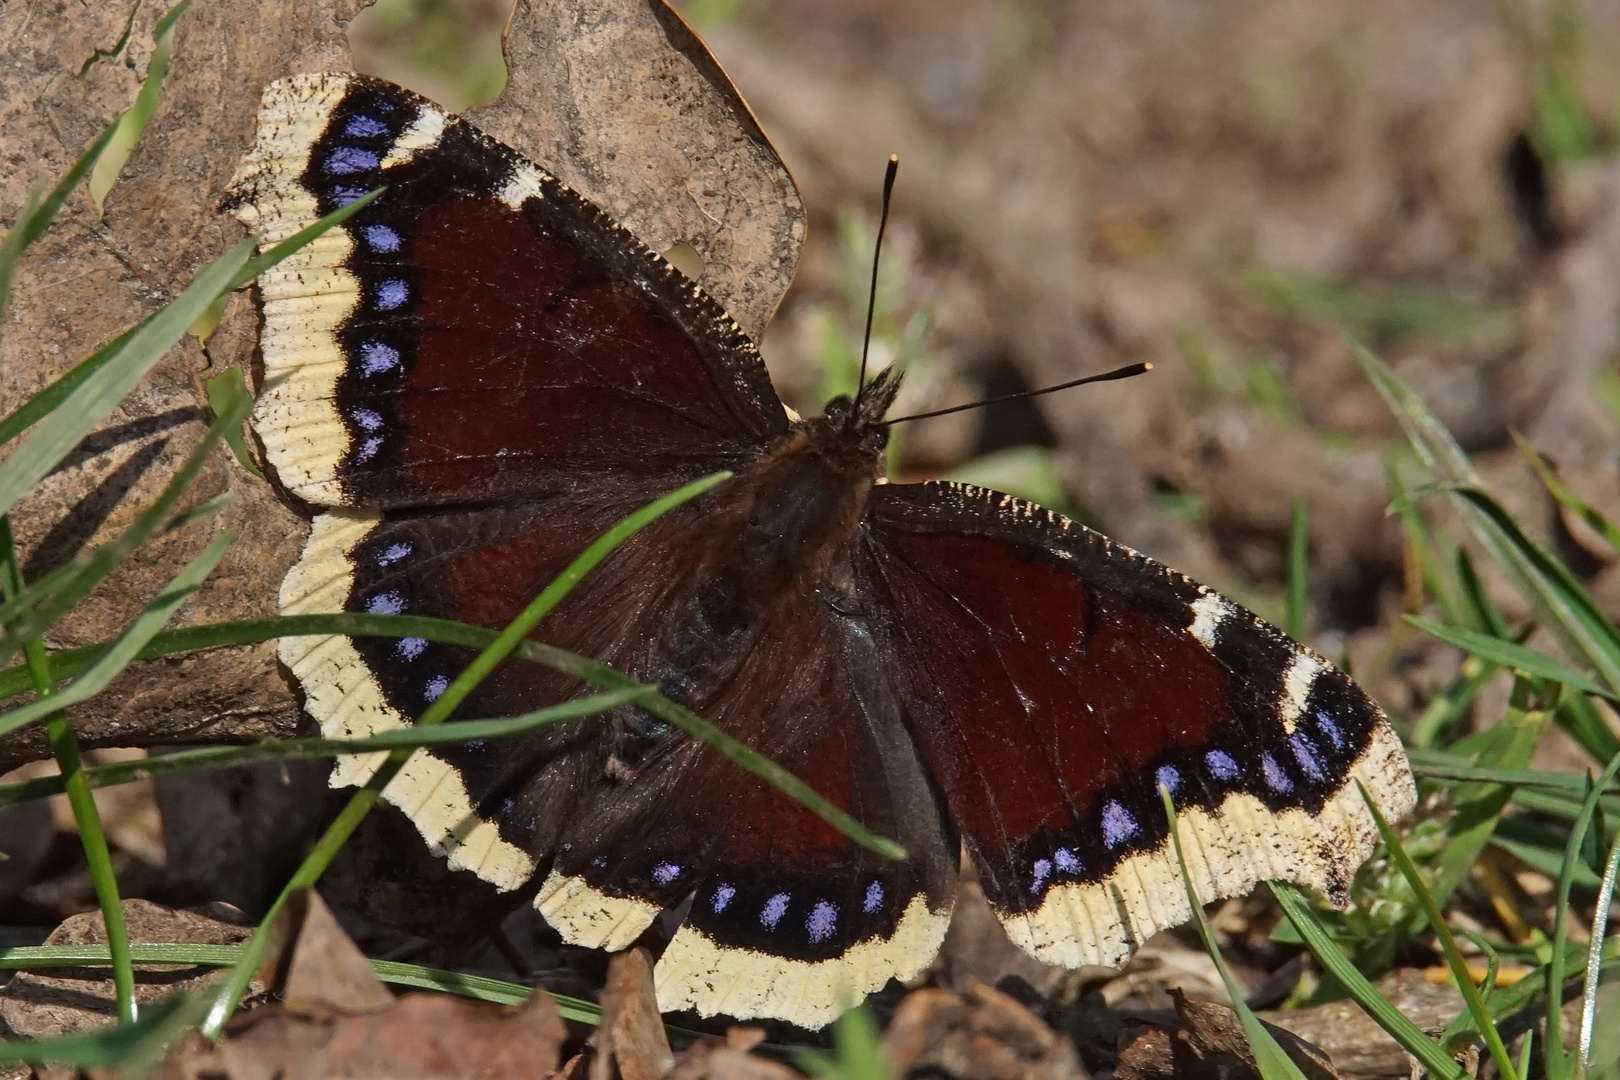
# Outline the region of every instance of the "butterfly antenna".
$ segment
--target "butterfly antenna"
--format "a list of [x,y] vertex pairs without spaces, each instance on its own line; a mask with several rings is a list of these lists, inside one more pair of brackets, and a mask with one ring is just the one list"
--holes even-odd
[[876,294],[878,286],[878,270],[883,238],[889,213],[892,192],[898,169],[898,156],[891,154],[888,161],[884,180],[880,221],[875,244],[865,327],[856,395],[849,414],[850,422],[860,415],[859,405],[865,388],[868,357],[874,320]]
[[1100,374],[1084,377],[1036,390],[1011,393],[975,402],[881,421],[885,426],[913,420],[935,417],[978,408],[1007,401],[1031,398],[1090,383],[1113,381],[1136,376],[1152,370],[1153,364],[1144,362],[1129,365]]

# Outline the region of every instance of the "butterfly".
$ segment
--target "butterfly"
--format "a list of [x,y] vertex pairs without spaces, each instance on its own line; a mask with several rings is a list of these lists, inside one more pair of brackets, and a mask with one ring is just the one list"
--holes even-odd
[[[752,341],[701,288],[540,167],[406,90],[369,77],[326,74],[289,77],[266,88],[256,141],[235,175],[226,207],[270,245],[377,187],[381,196],[261,279],[263,383],[253,425],[279,485],[315,512],[308,544],[280,591],[283,612],[412,613],[501,627],[598,534],[653,498],[721,469],[734,477],[656,522],[612,554],[537,629],[535,637],[616,666],[783,765],[908,855],[884,860],[711,750],[633,706],[506,740],[418,751],[385,793],[451,867],[532,903],[568,943],[625,949],[667,911],[686,909],[654,972],[660,1007],[821,1026],[893,978],[909,979],[931,963],[947,929],[964,849],[1006,934],[1037,959],[1067,966],[1118,963],[1151,933],[1190,917],[1159,791],[1173,795],[1192,881],[1204,899],[1241,893],[1263,878],[1302,882],[1341,905],[1377,834],[1356,782],[1392,817],[1413,805],[1414,787],[1401,744],[1377,706],[1343,673],[1235,603],[1096,532],[1022,499],[957,483],[884,483],[885,415],[898,384],[886,374],[803,421],[784,410]],[[354,737],[411,724],[471,658],[468,651],[421,638],[286,638],[280,652],[326,735]],[[506,662],[460,706],[454,717],[514,715],[578,695],[577,682],[540,666]],[[333,786],[363,783],[377,760],[350,756],[334,766]]]

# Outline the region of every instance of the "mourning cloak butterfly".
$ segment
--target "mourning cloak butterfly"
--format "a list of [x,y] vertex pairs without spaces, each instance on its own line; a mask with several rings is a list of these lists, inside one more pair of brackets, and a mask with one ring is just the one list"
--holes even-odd
[[[568,942],[623,949],[665,910],[691,902],[656,971],[661,1006],[819,1026],[893,977],[912,977],[936,955],[949,919],[963,844],[1008,936],[1037,959],[1068,966],[1117,963],[1151,933],[1189,918],[1157,788],[1174,793],[1194,886],[1209,899],[1276,877],[1316,887],[1339,905],[1376,835],[1355,780],[1392,816],[1413,804],[1413,783],[1399,742],[1375,704],[1344,675],[1235,603],[1080,525],[1015,497],[953,483],[883,484],[884,414],[897,384],[883,377],[813,420],[789,419],[749,338],[696,285],[548,173],[413,94],[368,77],[312,74],[275,82],[265,93],[257,142],[238,170],[227,205],[269,245],[379,185],[383,196],[262,278],[264,383],[255,427],[281,485],[319,510],[304,554],[281,587],[284,612],[410,612],[499,627],[603,529],[657,495],[722,468],[737,475],[624,545],[540,626],[544,640],[617,665],[790,769],[910,855],[897,864],[868,853],[768,786],[643,712],[627,709],[512,740],[417,752],[385,795],[450,862],[502,890],[523,890]],[[281,651],[327,735],[356,736],[410,724],[468,660],[468,652],[422,639],[288,638]],[[456,716],[509,716],[580,692],[565,676],[509,662],[462,705]],[[339,762],[333,785],[363,783],[375,758]]]

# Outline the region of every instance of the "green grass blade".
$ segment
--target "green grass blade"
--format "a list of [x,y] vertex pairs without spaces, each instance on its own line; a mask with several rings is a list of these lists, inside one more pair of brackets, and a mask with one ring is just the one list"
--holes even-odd
[[0,514],[4,512],[110,412],[141,377],[221,293],[239,288],[368,204],[380,193],[373,192],[322,218],[257,256],[252,255],[253,241],[245,241],[200,272],[182,295],[131,331],[115,339],[0,424],[8,439],[38,422],[41,426],[0,465]]
[[1203,906],[1191,879],[1180,838],[1176,813],[1168,788],[1161,784],[1160,793],[1184,888],[1199,935],[1223,982],[1242,1025],[1262,1080],[1305,1080],[1304,1075],[1246,1004],[1245,996],[1228,969],[1203,912]]
[[[528,634],[584,577],[621,544],[662,515],[725,481],[732,474],[723,472],[697,480],[645,506],[615,525],[582,552],[502,631],[488,644],[417,720],[418,727],[441,723],[499,663],[525,642]],[[385,761],[347,803],[285,885],[245,947],[243,956],[216,995],[201,1029],[208,1038],[217,1039],[240,1000],[268,944],[270,926],[290,895],[300,888],[312,888],[414,751],[404,749],[391,751]]]
[[[1516,819],[1503,820],[1490,844],[1509,854],[1530,868],[1543,874],[1556,882],[1563,871],[1566,836],[1549,829]],[[1583,862],[1577,862],[1573,870],[1573,884],[1583,888],[1597,889],[1601,878]],[[1562,815],[1572,822],[1579,816],[1579,803]],[[1536,809],[1533,799],[1529,805]]]
[[[496,1004],[517,1005],[528,999],[534,988],[528,985],[490,977],[394,961],[371,959],[367,961],[380,980],[394,986],[443,992]],[[0,970],[48,970],[67,967],[103,966],[109,963],[109,953],[105,945],[73,945],[0,948]],[[169,964],[184,966],[230,967],[239,962],[245,948],[241,945],[157,944],[138,943],[131,946],[134,962],[144,965]],[[564,1019],[594,1026],[601,1022],[600,1008],[593,1002],[555,993],[551,995]],[[704,1037],[697,1032],[666,1023],[665,1030],[675,1045],[691,1044]],[[165,1001],[147,1010],[143,1025],[152,1024],[156,1010],[169,1007]]]
[[120,352],[140,326],[120,334],[22,405],[0,422],[0,445],[7,443],[57,408],[81,384]]
[[0,636],[0,659],[8,658],[25,638],[41,633],[82,599],[120,563],[162,528],[175,528],[196,517],[216,510],[224,503],[214,500],[172,519],[169,515],[206,463],[215,445],[228,432],[238,428],[252,405],[249,399],[232,395],[221,402],[227,409],[217,417],[177,471],[171,476],[157,499],[118,537],[97,549],[88,557],[70,564],[74,572],[39,584],[19,598],[34,609],[27,617],[9,616],[11,623]]
[[[57,408],[80,385],[122,350],[132,336],[147,323],[148,319],[109,342],[0,422],[0,445],[7,443]],[[261,254],[250,258],[230,280],[229,289],[233,290],[246,284],[259,274],[288,256],[330,228],[341,223],[373,200],[380,192],[374,191],[329,214]],[[226,402],[216,402],[211,390],[210,401],[217,416]]]
[[[648,690],[641,707],[716,749],[736,763],[778,787],[855,842],[887,858],[905,858],[904,850],[888,839],[872,833],[790,773],[690,712],[613,668],[581,656],[530,640],[517,645],[512,656],[553,668],[607,690]],[[160,635],[136,657],[147,660],[194,650],[262,641],[285,636],[320,636],[338,634],[353,636],[420,637],[433,642],[482,649],[496,639],[495,631],[435,618],[341,613],[334,614],[290,616],[183,628]],[[58,677],[82,670],[104,645],[56,653],[52,658]],[[15,667],[0,671],[0,699],[27,689],[26,673]]]
[[[1558,885],[1553,938],[1553,953],[1554,957],[1564,955],[1568,939],[1570,896],[1577,866],[1581,865],[1581,851],[1598,806],[1600,795],[1620,770],[1620,755],[1616,755],[1592,785],[1584,801],[1579,815],[1572,824]],[[1570,1074],[1570,1067],[1562,1043],[1562,979],[1553,977],[1561,973],[1549,969],[1547,988],[1547,1008],[1543,1041],[1543,1057],[1546,1074],[1556,1080]]]
[[1292,884],[1272,880],[1268,884],[1288,920],[1313,956],[1326,972],[1334,978],[1369,1016],[1404,1049],[1425,1067],[1431,1076],[1459,1080],[1465,1076],[1462,1069],[1442,1048],[1378,992],[1377,988],[1366,979],[1328,934],[1304,897]]
[[[904,849],[892,841],[871,832],[787,770],[714,726],[696,714],[661,696],[649,696],[642,703],[642,709],[716,750],[735,763],[765,780],[815,814],[856,843],[886,858],[899,860],[907,857]],[[578,655],[537,642],[525,642],[516,654],[606,688],[629,688],[640,685],[615,669]]]
[[[644,699],[653,691],[649,688],[613,691],[578,699],[509,718],[463,721],[431,728],[409,727],[357,739],[317,738],[267,741],[241,746],[207,746],[156,757],[95,766],[84,770],[85,781],[94,789],[128,782],[266,762],[319,758],[507,738],[565,720],[591,715]],[[46,776],[0,785],[0,807],[57,794],[63,790],[62,776]]]
[[42,197],[31,196],[0,245],[0,327],[4,326],[11,288],[22,253],[43,233],[84,175],[93,168],[106,150],[114,135],[116,125],[110,125],[87,148],[58,182]]
[[[1452,794],[1454,812],[1446,827],[1449,841],[1442,849],[1429,890],[1436,903],[1443,904],[1468,877],[1479,854],[1489,842],[1501,821],[1501,816],[1513,794],[1511,786],[1491,784],[1457,785]],[[1522,681],[1516,685],[1513,703],[1499,722],[1481,735],[1481,746],[1476,758],[1476,764],[1490,767],[1523,768],[1529,765],[1537,742],[1549,716],[1543,711],[1522,707]]]
[[166,1047],[187,1028],[195,1023],[198,1001],[183,995],[175,995],[151,1006],[140,1021],[101,1029],[87,1033],[44,1040],[13,1040],[0,1042],[0,1062],[44,1062],[78,1068],[91,1068],[120,1065],[140,1057],[147,1057],[154,1043]]
[[[65,713],[59,709],[47,715],[47,739],[59,769],[58,779],[68,796],[106,932],[113,962],[116,1012],[123,1022],[132,1023],[137,1019],[133,972],[128,949],[128,938],[116,877],[98,810],[82,767],[76,739]],[[0,584],[7,595],[16,596],[23,591],[23,575],[7,516],[0,515]],[[41,638],[33,637],[25,643],[26,660],[38,699],[49,702],[56,700],[56,687]]]
[[[233,366],[206,381],[207,395],[210,407],[215,416],[244,414],[251,410],[252,396],[248,389],[241,366]],[[252,475],[263,481],[264,475],[250,453],[240,424],[223,432],[222,436],[241,466]]]
[[23,439],[0,466],[0,513],[5,513],[118,405],[134,386],[183,334],[188,324],[209,305],[251,255],[252,241],[245,241],[202,270],[183,293],[131,336],[125,346],[97,372],[78,386]]
[[563,570],[497,638],[490,646],[486,647],[429,707],[417,723],[424,726],[442,722],[528,635],[531,630],[589,573],[605,558],[632,536],[668,511],[698,496],[730,478],[730,472],[720,472],[690,483],[631,514],[594,541]]
[[[1454,554],[1454,570],[1466,608],[1473,624],[1472,629],[1504,639],[1510,639],[1513,635],[1504,618],[1491,600],[1466,549],[1459,546]],[[1457,624],[1460,620],[1450,619],[1451,624]]]
[[1405,615],[1404,620],[1434,637],[1500,666],[1510,668],[1529,676],[1547,679],[1586,693],[1620,701],[1620,694],[1534,650],[1499,638],[1458,627],[1449,627],[1414,615]]
[[1461,505],[1476,537],[1537,613],[1538,620],[1554,632],[1571,655],[1588,661],[1610,689],[1620,690],[1620,644],[1606,618],[1591,619],[1591,601],[1578,586],[1569,589],[1571,578],[1559,563],[1527,540],[1513,522],[1483,492],[1482,483],[1457,443],[1417,396],[1405,387],[1385,364],[1353,338],[1348,343],[1357,364],[1386,401],[1418,453],[1441,486],[1450,490]]
[[1307,509],[1303,496],[1295,494],[1292,502],[1288,558],[1288,572],[1284,630],[1296,640],[1303,641],[1307,630],[1307,590],[1308,544]]
[[[1578,775],[1541,770],[1504,768],[1474,765],[1470,758],[1441,751],[1415,751],[1410,756],[1415,773],[1422,776],[1510,785],[1529,785],[1585,794],[1588,789],[1588,780]],[[1620,786],[1610,786],[1609,792],[1620,793]]]
[[115,124],[113,139],[95,164],[89,179],[89,193],[98,218],[104,213],[104,199],[113,186],[156,109],[171,53],[174,25],[190,4],[191,0],[182,0],[160,18],[154,26],[153,49],[149,60],[147,74],[138,91],[135,100]]
[[1616,736],[1606,720],[1588,696],[1577,694],[1568,694],[1561,699],[1555,713],[1555,720],[1598,762],[1608,761],[1620,752],[1620,737]]
[[340,224],[379,197],[387,188],[379,188],[365,194],[324,216],[249,260],[231,280],[229,290],[233,291],[247,284],[330,229]]
[[1609,910],[1615,894],[1617,874],[1620,874],[1620,833],[1611,843],[1602,880],[1595,901],[1595,911],[1589,939],[1588,956],[1583,988],[1581,1025],[1578,1033],[1576,1076],[1585,1077],[1590,1071],[1598,1001],[1599,985]]
[[83,702],[103,690],[136,656],[213,569],[223,555],[232,537],[227,532],[218,537],[179,572],[159,596],[134,621],[83,673],[59,693],[39,699],[0,716],[0,735],[33,722],[53,711]]
[[1574,513],[1603,538],[1612,550],[1620,554],[1620,528],[1610,521],[1599,511],[1563,484],[1546,459],[1516,431],[1511,433],[1521,452],[1536,474],[1545,489],[1559,504]]
[[1423,877],[1371,796],[1358,779],[1358,786],[1379,830],[1387,849],[1408,882],[1435,933],[1454,978],[1477,1027],[1483,1036],[1500,1075],[1511,1080],[1517,1080],[1518,1075],[1482,996],[1473,981],[1466,962],[1434,896],[1430,891]]
[[1577,655],[1584,656],[1612,687],[1620,688],[1620,677],[1612,676],[1612,672],[1620,672],[1620,633],[1571,571],[1555,556],[1530,540],[1506,511],[1481,488],[1459,487],[1454,494],[1474,509],[1479,517],[1486,521],[1532,575],[1542,601],[1556,616],[1557,622],[1578,644]]

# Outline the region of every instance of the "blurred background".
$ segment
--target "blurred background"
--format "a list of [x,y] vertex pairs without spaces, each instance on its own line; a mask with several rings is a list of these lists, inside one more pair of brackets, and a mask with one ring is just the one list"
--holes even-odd
[[[1450,427],[1512,509],[1578,569],[1610,611],[1619,597],[1609,550],[1562,517],[1534,480],[1511,436],[1518,431],[1598,508],[1619,509],[1620,383],[1614,364],[1620,313],[1620,160],[1613,155],[1620,94],[1620,3],[1603,0],[686,0],[679,4],[750,102],[800,185],[812,223],[796,282],[762,344],[778,388],[801,413],[854,386],[883,162],[891,151],[903,159],[879,293],[873,360],[906,367],[902,412],[960,404],[1145,359],[1156,366],[1146,377],[987,408],[903,427],[891,468],[897,478],[962,478],[1037,498],[1224,590],[1274,620],[1281,616],[1288,526],[1296,495],[1308,510],[1311,641],[1327,655],[1347,658],[1389,708],[1414,710],[1452,674],[1450,652],[1403,634],[1395,617],[1417,597],[1421,557],[1388,507],[1403,491],[1404,454],[1392,416],[1352,363],[1346,332],[1381,354]],[[351,27],[358,63],[460,109],[491,99],[504,82],[499,46],[508,0],[382,0]]]
[[[1434,559],[1419,521],[1459,539],[1438,499],[1427,502],[1393,417],[1353,363],[1346,333],[1380,354],[1452,430],[1517,520],[1562,556],[1608,613],[1620,612],[1620,575],[1611,549],[1546,496],[1513,436],[1543,452],[1569,487],[1613,519],[1620,510],[1620,154],[1620,0],[687,0],[677,5],[736,82],[798,182],[811,223],[796,281],[762,342],[778,390],[802,414],[855,387],[884,160],[902,158],[878,292],[872,360],[907,371],[901,412],[923,411],[1043,386],[1139,360],[1155,365],[1145,377],[989,407],[900,427],[890,467],[897,479],[958,478],[1027,496],[1070,514],[1282,621],[1290,524],[1298,506],[1308,522],[1308,642],[1355,673],[1399,721],[1416,718],[1457,674],[1463,657],[1399,620],[1424,606]],[[499,43],[511,0],[381,0],[350,27],[358,68],[399,81],[458,111],[493,99],[506,82]],[[161,816],[149,784],[98,792],[126,893],[186,902],[227,898],[246,905],[287,868],[254,863],[252,886],[230,896],[187,846],[209,814]],[[0,820],[0,884],[9,923],[46,924],[94,905],[67,808],[32,804]],[[266,796],[248,782],[210,796],[269,835],[278,828]],[[1503,675],[1456,722],[1459,730],[1503,716],[1510,681]],[[1586,766],[1559,728],[1538,743],[1537,768]],[[1511,588],[1485,583],[1514,624],[1531,616]]]

